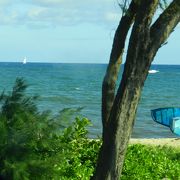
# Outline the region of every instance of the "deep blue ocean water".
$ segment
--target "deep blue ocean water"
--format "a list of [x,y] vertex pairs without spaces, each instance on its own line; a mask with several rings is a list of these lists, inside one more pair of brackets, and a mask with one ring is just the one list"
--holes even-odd
[[[101,86],[107,65],[103,64],[76,64],[30,63],[25,64],[17,63],[0,63],[0,91],[1,93],[4,89],[8,91],[11,89],[16,77],[24,77],[30,86],[26,92],[31,95],[39,95],[40,97],[37,103],[40,110],[51,110],[53,114],[55,114],[64,108],[73,108],[84,107],[81,112],[82,115],[89,118],[93,124],[90,128],[90,136],[95,137],[101,134]],[[140,103],[138,109],[135,125],[132,137],[137,138],[150,138],[171,137],[175,137],[167,127],[164,127],[154,122],[151,117],[150,110],[155,108],[164,107],[169,107],[173,106],[180,107],[180,100],[179,96],[180,88],[180,65],[154,65],[150,68],[160,71],[154,74],[149,74],[144,87]]]

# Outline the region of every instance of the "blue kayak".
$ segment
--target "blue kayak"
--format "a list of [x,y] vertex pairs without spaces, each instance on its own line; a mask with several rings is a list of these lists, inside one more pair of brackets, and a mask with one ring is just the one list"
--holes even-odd
[[173,133],[180,136],[180,108],[174,107],[169,107],[167,108],[160,108],[152,110],[151,111],[151,115],[154,121],[170,128]]

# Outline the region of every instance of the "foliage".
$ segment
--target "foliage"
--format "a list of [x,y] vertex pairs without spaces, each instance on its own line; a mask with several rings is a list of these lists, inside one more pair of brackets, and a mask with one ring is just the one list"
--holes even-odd
[[[164,178],[175,179],[180,179],[180,162],[179,164],[180,156],[180,149],[175,149],[168,147],[156,147],[144,145],[136,144],[128,147],[127,153],[121,179],[124,180],[134,179],[141,180],[159,180]],[[82,140],[78,141],[72,141],[70,145],[71,147],[69,153],[70,156],[66,155],[64,156],[64,160],[59,167],[61,174],[61,178],[66,180],[71,179],[89,179],[93,173],[97,156],[101,142],[97,140]]]
[[61,175],[61,179],[89,179],[89,178],[92,174],[96,163],[97,153],[99,152],[99,148],[101,144],[101,142],[96,140],[89,140],[87,137],[88,130],[87,132],[86,126],[90,123],[88,119],[84,118],[82,119],[76,118],[76,120],[72,125],[65,129],[63,134],[61,137],[61,143],[64,143],[63,154],[64,159],[63,160],[57,167],[58,168]]
[[135,145],[129,145],[128,149],[122,174],[122,180],[130,179],[145,180],[159,180],[164,178],[175,179],[179,179],[180,177],[180,162],[179,164],[180,156],[180,151],[179,149],[175,149],[168,147],[154,147],[137,144]]
[[[61,111],[60,115],[53,118],[51,117],[49,112],[38,112],[37,108],[34,101],[37,97],[26,97],[25,94],[26,86],[23,79],[17,79],[11,95],[7,95],[3,92],[0,98],[1,105],[0,116],[0,179],[16,180],[37,179],[41,180],[48,179],[48,180],[53,179],[70,180],[81,179],[85,180],[90,178],[93,174],[94,168],[96,164],[97,157],[101,144],[101,140],[92,140],[88,139],[88,132],[86,127],[91,124],[87,118],[79,118],[77,117],[73,123],[67,127],[62,129],[61,122],[65,117],[69,118],[67,114],[72,114],[72,111],[69,109]],[[179,162],[180,158],[180,150],[166,147],[152,147],[136,144],[138,145],[129,145],[122,175],[122,180],[131,179],[149,179],[161,179],[166,177],[172,179],[178,179],[180,176],[180,166]],[[66,114],[63,116],[63,111]]]
[[[77,112],[70,109],[61,111],[57,117],[53,118],[50,116],[50,112],[39,113],[35,104],[36,97],[28,97],[24,94],[27,87],[25,82],[22,78],[18,78],[15,83],[12,92],[8,95],[3,92],[0,97],[1,108],[0,113],[0,175],[2,179],[51,179],[63,176],[67,168],[70,172],[72,164],[76,168],[75,164],[80,163],[84,165],[87,158],[86,164],[91,164],[96,162],[88,160],[88,155],[86,158],[86,154],[82,155],[82,163],[77,154],[89,144],[85,143],[87,140],[87,131],[84,127],[89,124],[89,120],[77,118],[73,125],[63,130],[61,124],[63,124],[64,118],[69,116]],[[68,165],[60,168],[59,165],[63,163]],[[92,141],[89,145],[95,146]],[[77,144],[82,140],[81,145]],[[74,161],[78,158],[79,162]],[[87,167],[83,170],[88,171]],[[77,111],[81,110],[78,107]],[[93,150],[91,154],[95,152]]]
[[22,78],[18,78],[14,86],[11,94],[7,95],[3,92],[0,97],[1,106],[0,115],[0,134],[1,138],[0,143],[0,174],[2,178],[7,179],[27,179],[35,177],[41,177],[44,171],[44,176],[49,176],[48,172],[52,169],[51,166],[52,165],[50,157],[51,155],[56,153],[58,148],[61,148],[57,144],[57,139],[52,132],[57,128],[50,117],[48,112],[39,113],[35,104],[34,101],[36,97],[25,97],[25,91],[27,86]]

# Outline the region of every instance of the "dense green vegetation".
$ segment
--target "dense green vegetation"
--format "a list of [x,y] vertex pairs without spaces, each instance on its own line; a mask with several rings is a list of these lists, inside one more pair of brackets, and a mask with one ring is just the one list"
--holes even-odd
[[155,147],[137,144],[135,145],[129,145],[128,150],[125,161],[125,164],[123,168],[123,175],[122,179],[125,180],[132,179],[145,180],[143,179],[150,180],[159,180],[164,178],[168,178],[174,180],[179,180],[180,178],[180,149],[175,149],[168,147]]
[[[10,94],[2,93],[0,97],[0,148],[0,179],[10,180],[43,179],[65,180],[74,179],[80,179],[87,180],[93,173],[96,162],[98,152],[101,144],[101,140],[89,140],[87,136],[88,132],[86,128],[90,123],[89,119],[76,117],[74,121],[70,126],[65,125],[65,119],[76,111],[68,109],[61,111],[60,114],[55,117],[51,116],[50,112],[39,112],[35,103],[36,97],[28,97],[24,94],[27,87],[23,79],[17,79],[12,91]],[[180,150],[166,147],[150,147],[142,145],[129,145],[125,163],[123,170],[122,179],[161,179],[167,177],[171,179],[176,179],[180,178]]]

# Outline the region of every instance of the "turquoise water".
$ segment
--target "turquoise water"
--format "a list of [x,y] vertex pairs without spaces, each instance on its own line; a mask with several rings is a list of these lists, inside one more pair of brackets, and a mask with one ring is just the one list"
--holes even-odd
[[[6,90],[9,91],[17,77],[24,77],[25,79],[30,85],[27,92],[32,95],[36,94],[40,96],[38,103],[39,108],[42,110],[46,110],[50,109],[54,114],[63,109],[64,108],[73,108],[84,107],[81,114],[88,118],[92,121],[93,125],[90,129],[90,136],[101,135],[101,85],[106,68],[107,65],[99,64],[68,64],[34,63],[28,63],[24,65],[19,63],[0,63],[0,91]],[[179,96],[180,88],[180,83],[179,79],[180,75],[180,66],[160,65],[155,65],[151,68],[160,71],[154,74],[149,74],[144,87],[137,115],[134,131],[132,136],[136,138],[144,138],[175,137],[167,127],[164,127],[154,122],[151,117],[150,110],[161,107],[169,107],[173,106],[180,107],[180,100]]]

